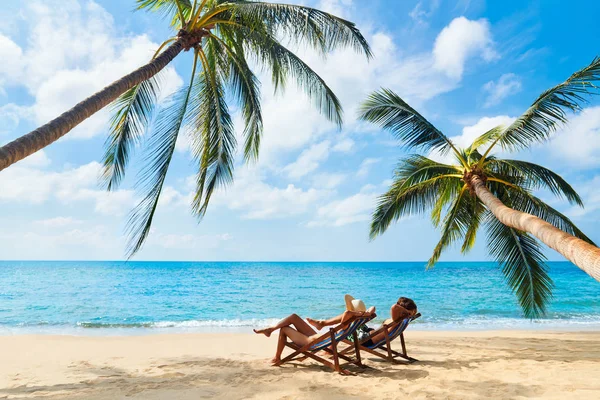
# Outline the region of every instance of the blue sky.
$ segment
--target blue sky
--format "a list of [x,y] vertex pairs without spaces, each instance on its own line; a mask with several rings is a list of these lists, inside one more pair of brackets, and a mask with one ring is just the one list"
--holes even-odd
[[[511,1],[371,0],[366,8],[357,0],[307,0],[302,3],[314,5],[355,21],[371,43],[376,57],[369,63],[349,50],[333,53],[326,61],[302,48],[297,51],[322,75],[341,98],[345,108],[345,125],[341,131],[325,121],[292,85],[285,95],[273,96],[268,79],[262,82],[265,134],[260,162],[250,166],[238,165],[235,184],[215,197],[205,219],[199,225],[189,211],[190,180],[195,171],[184,137],[180,142],[151,236],[136,259],[173,260],[427,260],[439,236],[426,217],[400,221],[378,240],[368,242],[368,222],[377,195],[385,191],[397,159],[404,154],[388,133],[355,121],[356,107],[366,95],[382,86],[392,88],[459,144],[466,144],[477,134],[520,115],[541,91],[564,80],[599,54],[595,45],[600,29],[594,18],[600,10],[596,1]],[[32,130],[105,85],[147,61],[159,43],[171,34],[162,20],[134,11],[134,0],[34,0],[26,2],[6,0],[0,13],[0,144]],[[52,146],[0,173],[0,257],[4,259],[123,259],[127,216],[139,197],[134,186],[140,151],[121,190],[109,196],[101,190],[97,178],[109,114],[101,112]],[[562,174],[577,188],[587,204],[583,211],[541,193],[550,203],[570,215],[591,238],[600,241],[600,178],[596,177],[600,162],[600,103],[595,99],[548,143],[513,156],[543,164]],[[190,71],[188,54],[181,56],[164,75],[163,96],[177,89]],[[481,233],[476,247],[466,260],[486,260],[485,235]],[[465,260],[457,249],[452,249],[441,260]],[[549,259],[560,260],[558,255],[548,250]]]

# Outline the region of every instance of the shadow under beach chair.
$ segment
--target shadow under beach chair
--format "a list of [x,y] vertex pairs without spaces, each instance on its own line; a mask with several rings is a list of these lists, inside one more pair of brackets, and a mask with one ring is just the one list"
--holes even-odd
[[[401,358],[407,360],[402,362],[412,363],[419,360],[408,356],[404,336],[404,332],[410,323],[422,315],[418,312],[415,316],[386,325],[385,324],[376,330],[371,331],[369,337],[357,344],[360,350],[394,363],[400,363],[396,358]],[[356,350],[357,343],[355,337],[353,342],[346,340],[343,342],[350,345],[339,353],[344,355]],[[391,342],[400,336],[402,352],[397,352],[391,348]],[[373,343],[367,343],[373,338],[383,332],[385,337]]]
[[[303,361],[309,358],[318,362],[344,375],[351,375],[352,373],[340,366],[340,359],[348,363],[363,367],[360,356],[360,351],[358,350],[357,329],[377,316],[374,313],[367,316],[354,316],[342,323],[332,328],[328,332],[321,335],[311,342],[303,346],[299,346],[292,342],[287,341],[286,346],[294,350],[291,354],[285,357],[278,363],[273,365],[279,366],[292,361]],[[349,336],[353,337],[356,344],[354,349],[355,353],[355,358],[351,357],[348,353],[342,354],[337,349],[338,344]],[[322,351],[328,353],[332,359],[328,360],[316,354]]]

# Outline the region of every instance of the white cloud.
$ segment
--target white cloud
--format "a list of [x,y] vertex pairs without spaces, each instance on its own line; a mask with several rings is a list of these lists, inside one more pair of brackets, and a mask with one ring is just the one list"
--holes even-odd
[[330,141],[328,140],[315,144],[302,152],[296,161],[283,168],[283,169],[291,179],[298,179],[316,170],[322,162],[326,161],[329,158],[330,152],[347,153],[351,151],[355,146],[355,142],[351,139],[345,138],[338,142],[332,146]]
[[21,71],[20,68],[22,61],[23,53],[21,48],[13,41],[9,38],[1,34],[0,35],[0,60],[4,60],[0,64],[0,94],[4,92],[5,86],[9,85],[20,76]]
[[[61,247],[78,247],[83,246],[98,249],[113,249],[118,247],[118,238],[104,226],[99,225],[86,228],[78,228],[56,233],[54,230],[50,230],[51,233],[27,232],[22,234],[12,235],[9,239],[17,239],[26,243],[36,243],[36,248],[33,252],[33,258],[37,258],[42,249],[53,249]],[[9,235],[1,235],[5,237]]]
[[463,148],[471,145],[475,139],[484,133],[498,126],[509,126],[516,118],[504,115],[499,116],[489,117],[482,117],[473,125],[465,126],[462,131],[462,135],[451,137],[451,140],[459,147]]
[[365,158],[361,164],[358,171],[356,175],[359,177],[364,177],[368,175],[373,165],[377,164],[382,160],[378,158]]
[[78,193],[74,195],[74,198],[82,200],[93,200],[95,203],[95,211],[101,214],[109,216],[122,216],[129,212],[137,203],[134,190],[122,190],[124,189],[110,192],[99,190],[82,190]]
[[20,161],[18,165],[22,167],[24,166],[35,167],[45,167],[51,164],[51,161],[44,150],[39,150],[39,151],[24,159]]
[[332,150],[338,152],[347,153],[352,151],[355,147],[355,141],[351,139],[347,138],[344,138],[336,143],[333,147]]
[[489,81],[483,86],[483,90],[489,94],[485,102],[484,107],[490,107],[500,103],[504,99],[521,91],[522,86],[520,77],[512,73],[503,74],[497,81]]
[[96,212],[106,215],[122,215],[131,209],[135,203],[134,192],[130,190],[120,190],[109,193],[97,188],[98,177],[102,166],[96,162],[91,163],[74,168],[66,169],[59,172],[45,170],[28,166],[16,165],[0,173],[0,202],[22,202],[32,204],[42,204],[51,199],[56,200],[63,204],[69,204],[76,201],[90,201],[94,203]]
[[370,220],[372,212],[376,203],[376,194],[372,191],[373,187],[366,186],[358,193],[340,200],[333,201],[319,208],[317,212],[317,218],[307,224],[308,227],[327,226],[342,226],[353,223],[366,221]]
[[[129,37],[120,35],[110,14],[93,1],[34,1],[27,4],[23,22],[27,27],[27,47],[22,49],[0,36],[0,52],[9,52],[14,55],[10,63],[12,71],[0,69],[0,79],[12,79],[15,85],[24,85],[35,100],[30,108],[33,121],[36,125],[44,124],[113,81],[148,62],[158,46],[145,35]],[[107,130],[109,111],[105,109],[90,118],[74,129],[67,137],[90,138]],[[172,91],[183,82],[173,68],[167,68],[163,76],[163,92]],[[65,14],[69,16],[67,24],[64,19]]]
[[597,213],[600,208],[600,176],[595,176],[590,179],[574,185],[575,189],[581,197],[585,207],[580,207],[576,205],[571,206],[565,211],[565,215],[573,219],[580,220],[584,219],[588,220],[598,220],[598,215]]
[[571,117],[569,123],[554,134],[548,146],[553,155],[553,160],[560,160],[560,164],[583,168],[594,168],[600,166],[600,106],[586,108],[580,113]]
[[470,58],[476,55],[480,55],[483,60],[488,62],[498,58],[498,55],[494,49],[489,22],[484,19],[474,21],[463,17],[457,17],[448,26],[443,29],[436,39],[433,52],[435,63],[435,68],[446,73],[450,78],[459,79],[463,76],[465,62]]
[[80,260],[85,259],[96,259],[103,260],[120,258],[123,253],[124,238],[117,232],[101,224],[79,224],[75,219],[72,225],[67,224],[58,226],[51,221],[47,226],[42,223],[32,225],[33,230],[23,231],[15,230],[0,232],[0,239],[3,244],[3,257],[10,259],[21,259],[42,260],[57,259],[61,260],[70,259]]
[[61,216],[57,217],[34,221],[33,224],[47,228],[61,228],[74,225],[78,225],[83,223],[83,221],[72,217],[62,217]]
[[[393,37],[387,32],[362,29],[371,46],[374,56],[371,61],[349,49],[334,51],[325,61],[321,55],[302,49],[296,51],[314,70],[320,74],[340,99],[344,107],[346,130],[363,131],[373,128],[360,123],[354,119],[360,102],[368,94],[382,87],[390,88],[411,104],[417,107],[432,98],[455,89],[460,83],[465,62],[481,52],[484,60],[488,61],[496,56],[494,51],[488,24],[486,20],[470,21],[462,16],[450,24],[438,37],[433,51],[426,51],[408,55],[397,47]],[[335,129],[334,125],[326,121],[292,84],[287,87],[285,95],[273,95],[269,76],[262,73],[263,91],[264,137],[262,143],[261,164],[278,167],[276,161],[286,153],[297,150],[317,141],[333,140],[332,133]],[[462,35],[481,35],[478,40],[465,40]]]
[[256,168],[246,168],[238,170],[235,182],[232,186],[215,194],[212,204],[217,205],[224,205],[230,209],[243,212],[242,217],[248,219],[267,219],[284,218],[305,213],[317,202],[329,195],[329,190],[318,190],[313,188],[305,190],[292,184],[281,187],[272,186],[264,182],[263,177]]
[[[482,117],[473,125],[465,126],[462,131],[461,135],[450,137],[450,140],[459,148],[465,148],[470,146],[474,140],[486,132],[500,125],[507,126],[511,124],[516,118],[504,115],[489,117]],[[456,162],[453,154],[449,152],[443,155],[436,151],[429,154],[428,157],[436,161],[449,164],[453,164]],[[495,153],[501,149],[497,148],[493,153]]]
[[411,11],[409,15],[417,24],[422,25],[426,25],[428,21],[427,21],[433,14],[438,8],[440,4],[440,0],[431,0],[430,4],[427,10],[425,5],[424,7],[424,1],[420,0]]
[[283,169],[291,179],[298,179],[317,169],[320,163],[324,161],[328,158],[331,145],[329,141],[324,141],[314,145],[303,151],[295,162],[288,165]]
[[330,173],[324,172],[313,175],[312,183],[314,187],[320,188],[333,189],[337,187],[344,182],[348,178],[347,174],[341,173]]
[[161,195],[159,199],[159,207],[171,205],[175,204],[176,205],[189,205],[189,197],[184,195],[173,187],[171,186],[164,186],[162,190]]
[[223,242],[231,240],[233,236],[227,233],[222,234],[210,235],[178,234],[166,234],[153,232],[148,239],[147,246],[156,246],[167,249],[182,249],[214,248],[217,247]]
[[319,3],[318,8],[327,12],[343,18],[349,18],[349,9],[353,4],[353,0],[320,0]]
[[[10,134],[18,127],[20,122],[22,118],[30,116],[31,114],[30,110],[26,107],[18,106],[14,104],[7,104],[0,107],[0,136]],[[3,143],[3,140],[0,140],[0,143]]]

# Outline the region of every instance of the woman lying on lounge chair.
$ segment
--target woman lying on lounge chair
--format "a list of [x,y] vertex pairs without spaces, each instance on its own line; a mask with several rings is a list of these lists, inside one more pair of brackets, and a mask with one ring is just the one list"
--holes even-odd
[[[271,361],[274,365],[280,362],[287,338],[299,346],[303,346],[321,336],[309,324],[309,323],[316,327],[315,323],[320,321],[307,318],[308,323],[296,314],[292,314],[282,320],[274,326],[262,329],[253,329],[256,334],[263,334],[268,337],[275,331],[279,329],[279,335],[277,348],[275,356]],[[339,324],[345,322],[354,316],[369,316],[375,312],[375,307],[371,307],[367,309],[362,301],[353,299],[351,308],[347,306],[347,310],[337,317],[327,320],[327,326]]]
[[[404,297],[400,297],[396,303],[390,309],[391,318],[384,321],[382,325],[388,325],[394,322],[401,321],[407,318],[412,317],[417,314],[417,307],[415,303],[412,299]],[[330,326],[340,324],[343,314],[327,320],[316,320],[307,318],[307,321],[314,327],[319,330],[326,326]],[[366,347],[385,338],[385,333],[380,331],[377,335],[370,337],[369,341],[363,343]],[[352,296],[346,294],[345,298],[346,300],[347,308],[353,309],[348,304],[357,300],[353,300]],[[368,328],[369,331],[375,331],[371,328]]]

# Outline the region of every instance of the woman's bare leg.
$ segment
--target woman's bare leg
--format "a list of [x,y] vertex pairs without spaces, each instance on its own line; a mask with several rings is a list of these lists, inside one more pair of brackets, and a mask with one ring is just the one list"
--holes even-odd
[[258,330],[254,328],[254,332],[258,334],[263,334],[269,337],[273,331],[284,328],[293,325],[298,331],[306,336],[311,336],[316,333],[303,319],[296,314],[292,314],[282,320],[274,326]]
[[306,345],[312,338],[290,327],[282,327],[280,329],[275,357],[270,361],[274,364],[278,363],[281,359],[281,356],[285,348],[285,344],[288,337],[289,337],[291,341],[300,346]]
[[287,337],[283,331],[284,330],[280,330],[278,340],[276,352],[275,357],[270,361],[274,364],[278,363],[281,359],[281,356],[285,347],[285,345]]
[[286,340],[288,338],[294,343],[299,346],[303,346],[307,344],[312,338],[290,327],[284,327],[280,329],[278,344],[275,357],[274,356],[273,362],[276,363],[281,360],[281,356],[285,347]]

